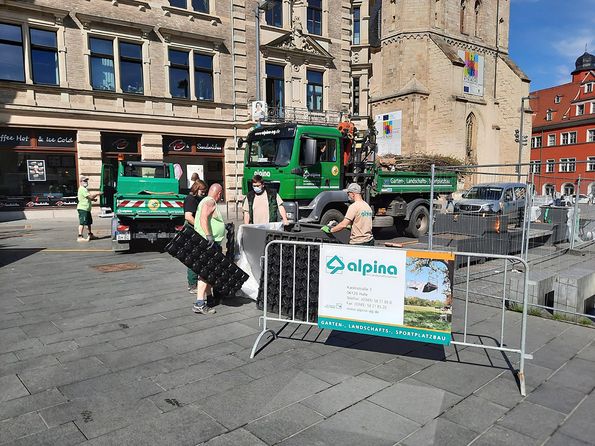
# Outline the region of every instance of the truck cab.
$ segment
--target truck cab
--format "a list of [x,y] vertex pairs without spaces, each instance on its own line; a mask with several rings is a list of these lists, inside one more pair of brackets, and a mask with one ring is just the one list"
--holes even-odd
[[269,188],[275,188],[284,201],[289,219],[296,221],[300,218],[299,209],[303,209],[319,194],[324,191],[341,191],[343,182],[341,161],[342,145],[342,134],[333,127],[285,124],[257,129],[249,134],[247,139],[243,189],[245,195],[249,189],[252,177],[256,174],[261,175]]

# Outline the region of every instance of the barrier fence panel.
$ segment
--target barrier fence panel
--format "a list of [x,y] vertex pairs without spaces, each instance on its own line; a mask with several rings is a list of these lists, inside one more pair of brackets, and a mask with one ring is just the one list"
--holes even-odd
[[430,211],[430,223],[427,242],[429,249],[519,256],[534,266],[529,281],[529,302],[532,314],[591,325],[595,322],[595,160],[582,161],[569,158],[561,161],[551,160],[515,165],[432,166],[432,178],[446,172],[456,172],[458,176],[458,189],[450,196],[434,194],[434,205]]
[[[521,393],[525,396],[525,360],[532,358],[525,350],[527,330],[528,263],[518,256],[465,252],[448,253],[453,262],[448,262],[444,252],[420,251],[409,251],[376,247],[351,247],[344,245],[324,245],[320,243],[289,241],[270,241],[265,248],[263,277],[261,281],[263,292],[261,324],[262,330],[255,340],[250,357],[254,357],[263,338],[269,333],[274,341],[278,333],[269,326],[269,322],[299,324],[420,341],[499,351],[519,355],[517,374]],[[339,293],[328,283],[333,280],[349,283],[350,274],[357,272],[364,274],[355,287],[345,286],[346,290],[355,289],[354,293],[338,297],[348,299],[356,307],[368,307],[369,312],[354,318],[335,317],[343,311],[340,304],[328,305],[329,289],[334,299]],[[470,328],[474,319],[471,312],[486,304],[498,308],[499,328],[498,334],[476,333]],[[408,275],[392,283],[399,285],[389,293],[382,294],[381,283],[385,265],[405,265],[397,260],[407,258],[407,266],[401,274],[398,269],[394,270],[394,280],[400,274]],[[412,322],[405,317],[401,323],[395,323],[395,308],[400,308],[402,313],[421,311],[432,317],[434,322]],[[424,302],[408,299],[410,288],[417,288],[419,293],[441,292],[445,298],[442,302],[431,300]],[[511,293],[521,304],[515,309],[522,313],[521,322],[511,320],[514,313],[508,310]],[[409,282],[413,278],[425,277],[419,272],[426,267],[430,274],[438,274],[440,280],[429,280],[425,283]],[[354,250],[364,262],[348,262],[341,255],[342,250]],[[415,277],[409,277],[411,258],[415,259]],[[360,287],[365,287],[369,293],[360,294]],[[446,265],[441,272],[434,265]],[[373,283],[365,277],[366,273],[374,278]],[[327,258],[331,248],[336,255]],[[484,342],[493,338],[493,346]],[[358,294],[367,297],[358,300]],[[389,268],[387,275],[393,274]]]

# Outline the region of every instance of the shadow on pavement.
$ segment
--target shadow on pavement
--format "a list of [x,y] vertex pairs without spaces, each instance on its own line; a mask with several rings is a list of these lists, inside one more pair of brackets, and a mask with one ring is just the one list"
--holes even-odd
[[0,268],[23,259],[43,250],[45,248],[17,248],[5,247],[4,245],[0,245]]

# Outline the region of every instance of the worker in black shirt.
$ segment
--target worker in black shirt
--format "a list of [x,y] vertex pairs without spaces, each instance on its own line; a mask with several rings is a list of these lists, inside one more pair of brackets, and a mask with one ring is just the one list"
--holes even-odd
[[[196,180],[193,184],[188,195],[186,197],[184,201],[184,215],[186,223],[194,227],[195,222],[195,216],[197,209],[199,203],[202,199],[207,194],[208,188],[207,184],[201,180]],[[188,267],[187,271],[188,291],[192,294],[196,294],[196,288],[198,280],[197,274]]]

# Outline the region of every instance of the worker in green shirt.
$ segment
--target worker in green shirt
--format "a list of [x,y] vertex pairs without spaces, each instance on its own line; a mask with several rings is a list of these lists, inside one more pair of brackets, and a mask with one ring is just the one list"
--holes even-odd
[[[93,222],[91,213],[92,205],[91,201],[96,201],[98,196],[102,194],[100,191],[92,194],[87,190],[89,177],[81,175],[79,180],[80,184],[78,191],[78,200],[77,209],[79,220],[78,234],[77,241],[80,242],[86,242],[96,238],[92,232],[91,226]],[[83,230],[86,225],[88,229],[88,238],[83,238]]]
[[[221,199],[222,193],[222,186],[216,182],[209,187],[208,195],[201,200],[197,208],[194,229],[209,242],[208,250],[215,246],[220,249],[220,245],[225,236],[225,224],[222,216],[217,206],[217,202]],[[208,297],[206,297],[212,293],[211,286],[199,278],[197,285],[197,300],[193,307],[193,312],[201,314],[212,314],[217,311],[207,305]]]

